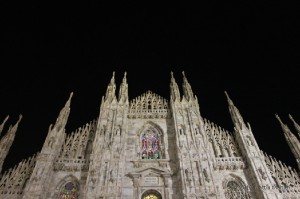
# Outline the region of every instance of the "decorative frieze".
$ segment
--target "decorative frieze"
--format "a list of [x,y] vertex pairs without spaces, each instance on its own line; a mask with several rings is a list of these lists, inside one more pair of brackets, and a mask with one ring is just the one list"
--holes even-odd
[[169,160],[165,159],[155,159],[147,160],[149,159],[144,160],[143,159],[139,160],[131,161],[133,164],[134,168],[144,168],[151,167],[165,169],[169,167]]
[[245,169],[246,167],[246,165],[242,157],[225,157],[223,158],[215,158],[215,160],[213,164],[214,169],[217,170],[230,170]]
[[53,167],[54,169],[54,171],[86,171],[88,170],[90,161],[77,159],[60,159],[55,162]]
[[128,118],[131,119],[152,119],[167,118],[168,116],[168,104],[167,100],[156,94],[151,92],[152,91],[147,91],[146,93],[134,99],[130,102],[128,113]]

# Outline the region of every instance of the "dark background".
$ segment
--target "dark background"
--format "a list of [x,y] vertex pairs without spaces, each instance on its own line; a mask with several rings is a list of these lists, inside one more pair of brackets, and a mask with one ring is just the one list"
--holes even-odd
[[1,136],[4,135],[9,125],[16,122],[19,114],[24,114],[15,139],[4,165],[5,170],[40,151],[50,124],[54,123],[59,113],[69,96],[70,92],[74,92],[69,120],[66,128],[67,134],[73,131],[98,117],[101,100],[114,70],[116,73],[117,93],[125,71],[127,71],[130,101],[148,90],[150,90],[169,100],[170,73],[172,70],[182,92],[182,71],[184,71],[199,102],[202,116],[231,132],[233,128],[224,91],[226,90],[242,115],[245,121],[250,123],[252,130],[260,148],[264,151],[292,167],[297,168],[294,158],[287,144],[280,126],[275,117],[276,112],[296,135],[296,131],[287,115],[290,114],[300,123],[299,41],[300,28],[299,23],[298,4],[287,3],[246,1],[236,4],[225,2],[208,1],[195,4],[172,4],[166,5],[150,3],[134,4],[116,2],[112,5],[80,2],[66,5],[29,2],[20,3],[2,2],[1,11],[2,34],[1,38],[0,77],[1,92],[0,105],[0,123],[8,114],[10,117]]

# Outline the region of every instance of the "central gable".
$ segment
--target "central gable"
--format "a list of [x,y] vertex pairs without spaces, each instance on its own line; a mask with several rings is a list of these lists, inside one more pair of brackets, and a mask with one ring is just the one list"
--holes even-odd
[[128,113],[128,118],[138,118],[142,119],[157,118],[166,118],[168,114],[168,101],[162,97],[156,94],[149,90],[145,93],[141,95],[130,101]]

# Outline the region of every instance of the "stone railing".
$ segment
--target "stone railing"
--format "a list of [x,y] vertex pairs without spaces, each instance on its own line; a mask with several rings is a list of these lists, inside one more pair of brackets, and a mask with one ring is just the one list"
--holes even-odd
[[88,170],[90,161],[89,160],[81,159],[57,159],[55,163],[54,164],[54,170],[57,171],[86,171]]
[[148,119],[163,118],[167,118],[168,116],[168,110],[166,109],[155,109],[153,110],[151,109],[137,110],[132,109],[128,111],[128,113],[127,117],[130,119]]
[[164,169],[169,167],[169,160],[165,159],[150,159],[152,160],[147,159],[145,160],[139,160],[131,161],[133,164],[135,169],[136,168],[144,168],[151,167]]
[[242,158],[243,157],[224,157],[220,158],[216,158],[213,164],[214,169],[217,170],[230,170],[243,169],[247,166]]

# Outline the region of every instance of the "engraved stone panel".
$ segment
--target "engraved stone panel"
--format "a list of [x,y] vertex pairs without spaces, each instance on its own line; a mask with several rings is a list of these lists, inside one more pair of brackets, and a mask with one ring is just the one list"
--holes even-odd
[[143,181],[145,185],[158,185],[159,183],[159,178],[158,177],[154,177],[150,176],[152,177],[147,176],[149,177],[144,177]]

